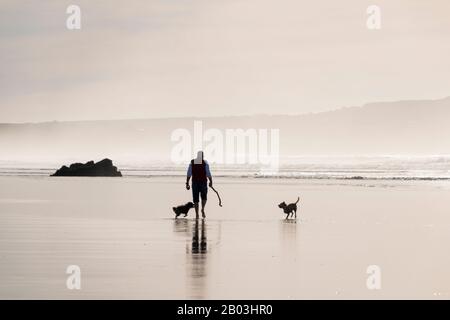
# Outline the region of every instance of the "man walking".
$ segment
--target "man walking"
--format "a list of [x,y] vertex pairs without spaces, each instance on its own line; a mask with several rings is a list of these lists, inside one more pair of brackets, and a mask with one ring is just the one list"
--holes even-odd
[[210,172],[209,165],[207,161],[203,159],[203,151],[199,151],[197,154],[197,158],[193,159],[190,163],[187,172],[186,189],[189,191],[190,187],[189,183],[192,176],[192,189],[193,201],[196,214],[196,219],[200,218],[199,217],[199,198],[201,198],[201,207],[202,217],[206,219],[205,211],[205,207],[207,200],[208,185],[206,184],[209,178],[209,186],[212,187],[213,185],[212,177]]

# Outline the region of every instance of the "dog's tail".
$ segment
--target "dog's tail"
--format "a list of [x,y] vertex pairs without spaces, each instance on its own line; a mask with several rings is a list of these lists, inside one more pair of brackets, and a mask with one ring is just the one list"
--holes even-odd
[[299,196],[297,200],[295,203],[296,205],[299,201]]

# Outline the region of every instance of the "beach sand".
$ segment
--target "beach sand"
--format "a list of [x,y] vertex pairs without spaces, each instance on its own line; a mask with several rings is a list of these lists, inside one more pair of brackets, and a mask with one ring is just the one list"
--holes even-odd
[[[219,207],[215,193],[209,192],[206,221],[196,223],[193,211],[185,218],[175,219],[170,207],[190,201],[190,192],[184,190],[184,178],[61,178],[39,177],[0,177],[0,299],[94,299],[316,299],[380,299],[405,298],[450,299],[450,183],[445,181],[387,181],[260,179],[216,178],[215,185],[222,195],[223,207]],[[300,197],[298,220],[286,220],[277,205],[282,201],[292,202]],[[70,264],[81,267],[81,290],[68,290],[66,269]],[[381,268],[381,290],[369,290],[365,284],[369,275],[365,272],[371,264]]]

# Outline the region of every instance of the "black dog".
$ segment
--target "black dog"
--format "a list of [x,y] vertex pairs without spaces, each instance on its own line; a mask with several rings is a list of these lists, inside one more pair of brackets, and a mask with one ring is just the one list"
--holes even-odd
[[297,200],[297,201],[288,205],[284,202],[280,203],[278,206],[278,207],[283,209],[284,213],[287,214],[286,219],[290,218],[289,217],[290,214],[291,216],[292,217],[295,213],[295,218],[297,218],[296,214],[297,210],[297,204],[299,201],[299,196]]
[[178,218],[178,216],[183,214],[184,216],[185,217],[186,217],[190,209],[194,207],[194,204],[191,202],[189,202],[184,205],[182,205],[175,207],[172,208],[176,216],[175,218]]

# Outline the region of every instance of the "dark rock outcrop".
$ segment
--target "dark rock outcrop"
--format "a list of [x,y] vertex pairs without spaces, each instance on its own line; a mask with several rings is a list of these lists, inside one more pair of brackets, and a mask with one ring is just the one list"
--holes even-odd
[[115,167],[110,159],[104,159],[96,163],[94,161],[90,161],[84,164],[82,163],[76,163],[69,165],[71,167],[63,166],[52,175],[50,176],[75,176],[108,177],[120,177],[122,176],[121,172],[117,170],[117,167]]

